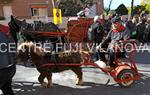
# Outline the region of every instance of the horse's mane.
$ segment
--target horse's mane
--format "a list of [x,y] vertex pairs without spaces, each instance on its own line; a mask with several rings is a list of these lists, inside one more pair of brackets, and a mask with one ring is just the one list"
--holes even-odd
[[9,28],[10,26],[10,31],[12,36],[16,43],[18,42],[17,37],[17,33],[19,32],[20,28],[20,26],[19,26],[21,22],[22,21],[20,21],[16,19],[12,16],[11,15],[11,19],[9,23],[8,24]]
[[44,56],[45,54],[45,49],[40,47],[36,46],[37,45],[32,42],[25,42],[21,44],[20,44],[17,49],[19,52],[19,50],[28,49],[29,51],[29,52],[37,54],[39,56]]

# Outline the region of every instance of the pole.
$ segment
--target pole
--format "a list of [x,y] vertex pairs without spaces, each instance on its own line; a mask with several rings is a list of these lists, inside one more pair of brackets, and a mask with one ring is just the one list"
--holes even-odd
[[131,3],[131,17],[133,17],[133,10],[134,4],[134,0],[132,0]]
[[54,7],[55,9],[55,5],[54,0],[52,0],[53,9]]
[[111,10],[111,5],[113,0],[110,0],[109,5],[107,12],[107,16],[108,15],[110,10]]

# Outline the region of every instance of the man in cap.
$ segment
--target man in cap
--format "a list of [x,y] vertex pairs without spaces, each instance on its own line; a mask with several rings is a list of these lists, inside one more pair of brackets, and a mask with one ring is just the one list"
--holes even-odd
[[108,58],[108,63],[109,65],[107,69],[110,70],[111,70],[117,66],[114,64],[115,55],[114,46],[116,43],[117,42],[121,40],[128,40],[130,37],[130,32],[128,28],[125,28],[125,27],[122,23],[121,19],[117,17],[114,17],[112,20],[112,28],[110,32],[108,34],[105,40],[101,42],[103,43],[100,44],[101,49],[102,48],[105,46],[106,46],[107,43],[109,43],[108,50],[109,55]]

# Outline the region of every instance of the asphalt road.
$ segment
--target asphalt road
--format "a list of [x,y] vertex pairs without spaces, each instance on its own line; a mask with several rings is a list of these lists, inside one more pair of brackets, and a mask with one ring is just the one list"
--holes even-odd
[[[15,76],[13,80],[13,90],[15,91],[16,95],[150,95],[149,90],[150,92],[150,53],[146,52],[142,53],[137,53],[135,57],[139,72],[141,76],[141,79],[135,82],[136,83],[129,88],[122,88],[115,83],[112,78],[108,76],[106,75],[98,69],[94,68],[89,68],[91,69],[85,68],[83,70],[84,74],[83,78],[84,82],[84,85],[82,86],[76,86],[75,83],[75,74],[71,71],[67,71],[59,73],[53,74],[53,87],[49,88],[45,88],[41,87],[37,80],[37,78],[39,74],[36,70],[35,68],[27,67],[25,67],[21,65],[17,65],[17,71]],[[111,79],[110,83],[107,85],[106,86],[107,81],[109,78]]]

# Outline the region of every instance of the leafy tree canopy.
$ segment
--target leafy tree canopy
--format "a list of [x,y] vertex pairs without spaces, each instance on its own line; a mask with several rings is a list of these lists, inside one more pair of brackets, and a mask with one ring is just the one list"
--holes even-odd
[[59,8],[63,9],[62,10],[63,17],[64,16],[76,16],[79,11],[83,10],[83,6],[86,5],[92,6],[93,4],[93,0],[79,0],[82,2],[79,4],[74,4],[76,3],[72,1],[74,0],[64,0],[60,2]]
[[133,14],[131,15],[139,14],[143,11],[146,11],[147,14],[146,7],[145,5],[138,5],[136,6],[135,6],[133,10]]
[[85,4],[89,4],[87,5],[91,6],[93,5],[93,0],[80,0],[83,5]]
[[128,14],[128,10],[124,4],[120,4],[122,5],[119,5],[117,9],[115,10],[117,14],[126,15]]
[[79,11],[83,9],[82,8],[81,6],[76,4],[71,0],[64,0],[66,1],[62,1],[59,6],[60,9],[61,7],[63,16],[76,16]]
[[143,2],[141,2],[141,5],[145,6],[145,10],[149,13],[150,13],[150,0],[143,0]]

